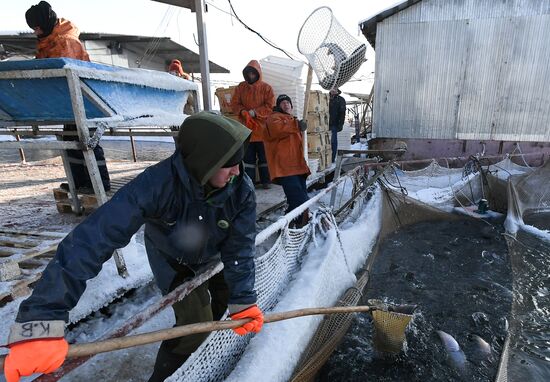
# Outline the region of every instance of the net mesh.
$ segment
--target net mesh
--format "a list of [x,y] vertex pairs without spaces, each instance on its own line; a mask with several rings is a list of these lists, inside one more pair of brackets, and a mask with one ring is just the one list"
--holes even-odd
[[[279,298],[299,267],[300,258],[305,246],[309,241],[312,229],[310,224],[301,229],[284,229],[280,234],[272,247],[264,254],[255,260],[256,270],[256,289],[258,296],[258,304],[264,312],[274,308]],[[237,336],[231,331],[220,331],[210,334],[199,348],[175,374],[166,381],[220,381],[225,379],[235,366],[253,335]]]
[[402,350],[405,342],[405,330],[412,317],[412,315],[405,314],[380,310],[376,310],[372,312],[375,331],[373,339],[374,347],[378,352],[396,354]]
[[[548,181],[550,178],[550,159],[541,168],[531,168],[527,174],[521,175],[510,175],[508,183],[508,213],[506,221],[506,228],[510,233],[515,234],[519,228],[526,228],[525,219],[531,215],[539,213],[550,212],[550,187],[548,187]],[[542,227],[535,227],[531,231],[547,237],[550,242],[550,234]]]
[[[353,313],[347,314],[335,314],[327,316],[322,322],[313,338],[304,352],[296,368],[296,372],[291,382],[308,381],[312,379],[320,368],[330,356],[347,331],[354,317]],[[348,289],[340,300],[337,306],[356,306],[362,297],[362,292],[368,281],[369,273],[364,271],[354,287]]]
[[319,7],[306,20],[300,31],[298,38],[298,50],[304,54],[318,77],[321,87],[327,90],[335,89],[346,83],[358,70],[365,60],[366,46],[349,34],[340,24],[334,16],[330,8],[326,7]]
[[495,163],[482,165],[480,161],[473,159],[469,161],[461,168],[452,168],[441,166],[435,159],[426,167],[418,170],[410,171],[396,170],[384,176],[383,181],[388,188],[396,190],[402,190],[414,199],[418,200],[445,210],[451,210],[456,207],[476,206],[481,199],[488,199],[491,210],[505,212],[507,208],[506,191],[504,190],[510,176],[527,174],[533,172],[532,168],[516,164],[509,158],[505,158]]

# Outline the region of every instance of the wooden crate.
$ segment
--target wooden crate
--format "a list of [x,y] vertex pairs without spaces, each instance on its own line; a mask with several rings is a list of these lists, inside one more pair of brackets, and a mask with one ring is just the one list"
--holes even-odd
[[329,109],[329,105],[328,103],[329,97],[328,93],[324,93],[320,91],[310,91],[310,94],[308,106],[308,112],[315,112],[328,113]]
[[312,159],[317,159],[319,160],[319,164],[318,171],[322,171],[331,166],[332,162],[332,157],[331,159],[332,153],[330,147],[326,147],[324,151],[316,152],[312,152],[308,153],[309,158]]
[[324,151],[326,147],[327,143],[326,138],[326,133],[308,133],[307,138],[308,153],[320,152]]
[[313,153],[308,153],[308,157],[311,159],[317,159],[319,164],[318,167],[317,171],[323,171],[326,167],[326,160],[325,153],[323,152],[315,152]]
[[[69,192],[61,188],[54,188],[53,193],[57,209],[59,213],[73,213],[72,209],[71,196]],[[82,208],[82,210],[78,213],[89,214],[98,208],[97,199],[94,194],[77,194]],[[105,193],[109,199],[117,191],[127,183],[133,179],[136,175],[132,175],[113,179],[111,179],[111,190]]]
[[231,102],[236,86],[232,86],[227,88],[216,88],[215,94],[218,99],[220,106],[220,110],[222,114],[230,114],[233,112],[232,109]]
[[332,164],[332,151],[330,147],[330,145],[325,151],[325,168],[329,168]]
[[307,129],[308,133],[325,133],[328,129],[328,113],[309,112],[307,116]]

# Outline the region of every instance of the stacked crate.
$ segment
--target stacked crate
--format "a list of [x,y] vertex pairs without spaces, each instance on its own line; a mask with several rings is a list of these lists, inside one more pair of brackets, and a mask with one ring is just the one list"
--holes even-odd
[[234,119],[238,121],[239,117],[235,114],[233,112],[231,103],[232,99],[236,86],[231,86],[227,88],[216,88],[215,94],[219,102],[222,115]]
[[329,125],[329,95],[320,91],[311,91],[309,98],[307,122],[307,133],[308,153],[309,159],[318,159],[319,163],[318,170],[321,171],[331,166],[331,155],[332,157],[331,147]]

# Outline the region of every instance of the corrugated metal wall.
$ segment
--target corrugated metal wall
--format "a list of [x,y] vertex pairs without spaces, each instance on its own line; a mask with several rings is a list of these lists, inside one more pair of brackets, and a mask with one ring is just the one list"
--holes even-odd
[[376,137],[401,138],[505,140],[518,141],[550,141],[550,21],[550,1],[534,0],[499,1],[489,0],[425,0],[378,23],[376,39],[376,73],[374,119],[374,132]]

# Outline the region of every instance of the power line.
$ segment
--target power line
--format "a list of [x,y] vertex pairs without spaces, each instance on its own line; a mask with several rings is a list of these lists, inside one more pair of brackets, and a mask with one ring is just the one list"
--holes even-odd
[[289,58],[293,60],[296,60],[291,55],[284,50],[268,40],[264,37],[258,32],[250,27],[240,19],[238,15],[236,13],[231,2],[231,0],[228,0],[231,10],[234,16],[244,27],[258,36],[265,42],[272,47],[282,52]]

